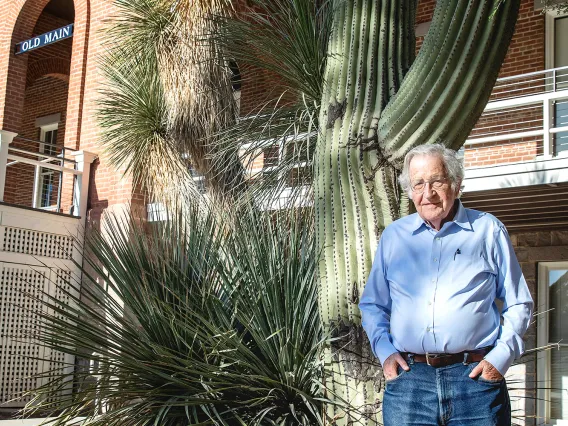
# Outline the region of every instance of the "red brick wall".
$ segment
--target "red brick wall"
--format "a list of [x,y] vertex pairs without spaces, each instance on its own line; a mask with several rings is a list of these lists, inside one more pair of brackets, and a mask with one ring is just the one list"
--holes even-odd
[[539,11],[534,11],[534,0],[522,0],[518,19],[514,35],[500,72],[499,77],[503,77],[543,70],[545,67],[545,16]]
[[[82,96],[82,106],[80,112],[80,125],[77,131],[80,136],[79,148],[96,153],[99,157],[94,166],[91,176],[89,211],[89,218],[96,221],[100,218],[104,210],[109,206],[117,204],[130,203],[139,207],[144,205],[145,198],[138,188],[134,187],[129,176],[123,176],[125,170],[117,170],[110,164],[107,156],[101,146],[101,132],[96,117],[97,103],[104,80],[99,67],[101,57],[109,47],[110,41],[105,31],[108,26],[108,20],[117,12],[111,0],[91,0],[90,23],[85,71],[84,92],[72,92],[70,87],[69,99],[78,96]],[[71,143],[71,138],[67,136],[66,140]]]
[[246,116],[258,112],[267,102],[278,101],[280,106],[295,102],[297,96],[292,92],[287,90],[283,83],[273,73],[248,66],[243,66],[240,70],[242,79],[240,111],[240,116]]
[[474,167],[525,161],[534,160],[535,156],[543,154],[542,149],[542,137],[532,137],[515,139],[514,142],[502,143],[489,143],[477,145],[474,147],[466,149],[465,154],[465,167]]
[[[545,69],[545,17],[538,11],[534,11],[534,1],[522,0],[518,19],[514,35],[499,74],[499,78],[539,71]],[[466,149],[465,154],[465,161],[466,167],[481,166],[534,160],[536,156],[543,154],[543,140],[541,136],[518,139],[504,140],[491,144],[486,144]],[[495,132],[532,130],[542,128],[542,107],[535,106],[516,109],[516,113],[508,113],[504,111],[497,115],[493,114],[483,114],[472,132],[473,136],[490,123]],[[525,93],[536,90],[527,86]]]
[[24,100],[25,80],[29,55],[24,54],[16,56],[13,52],[16,43],[30,38],[39,16],[49,0],[11,0],[0,3],[0,14],[3,18],[3,24],[0,30],[0,81],[6,84],[0,84],[0,128],[6,130],[17,131],[21,118]]
[[[496,164],[533,160],[535,156],[543,154],[543,136],[528,137],[469,146],[465,152],[465,167],[471,167],[484,166]],[[529,131],[538,129],[542,122],[542,107],[537,105],[520,108],[511,108],[507,110],[501,110],[497,113],[493,111],[483,114],[470,134],[470,137],[482,137],[517,132]]]
[[[37,49],[29,53],[26,81],[27,85],[33,84],[35,79],[47,74],[58,74],[67,75],[67,81],[69,75],[72,50],[72,38],[70,38],[42,48]],[[42,13],[37,22],[33,32],[33,36],[39,35],[66,25],[72,23],[47,13]]]
[[[416,25],[429,22],[432,20],[434,10],[436,2],[435,0],[419,0],[416,16]],[[425,36],[420,36],[416,38],[416,52],[418,53],[422,45]]]

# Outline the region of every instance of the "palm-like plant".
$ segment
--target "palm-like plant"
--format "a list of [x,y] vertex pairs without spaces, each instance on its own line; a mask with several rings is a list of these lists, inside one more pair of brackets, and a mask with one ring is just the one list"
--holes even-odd
[[[217,133],[236,123],[237,115],[231,84],[232,73],[218,46],[207,39],[205,35],[217,32],[217,25],[211,16],[225,16],[231,11],[230,0],[185,1],[175,0],[115,0],[118,13],[107,30],[115,42],[101,64],[107,80],[99,113],[103,134],[103,144],[109,150],[111,163],[132,173],[134,180],[153,196],[160,198],[176,198],[173,194],[185,191],[192,182],[187,171],[189,164],[208,179],[210,186],[219,193],[234,195],[243,189],[243,169],[234,152],[218,152],[215,142]],[[224,174],[218,173],[209,165],[213,157],[223,166]]]
[[[85,272],[80,297],[69,291],[69,305],[50,297],[41,313],[43,322],[38,341],[57,350],[88,359],[95,367],[65,374],[34,391],[33,412],[59,410],[58,426],[77,416],[87,416],[86,425],[157,425],[219,424],[230,425],[323,425],[321,380],[323,372],[322,350],[325,342],[318,315],[316,285],[317,256],[312,232],[313,220],[304,212],[289,212],[276,215],[263,214],[243,207],[238,214],[219,213],[204,203],[184,217],[171,217],[169,221],[147,227],[123,217],[110,217],[103,224],[103,232],[94,232],[86,245],[90,273]],[[75,392],[57,400],[50,397],[65,387],[73,387]],[[70,284],[79,292],[79,284]]]

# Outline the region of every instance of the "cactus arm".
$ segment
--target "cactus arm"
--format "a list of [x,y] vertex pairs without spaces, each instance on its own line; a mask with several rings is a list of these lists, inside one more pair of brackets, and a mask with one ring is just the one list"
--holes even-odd
[[492,16],[500,0],[476,1],[454,1],[447,0],[438,2],[433,20],[422,49],[398,91],[384,111],[380,119],[378,133],[386,155],[391,162],[398,162],[410,148],[417,145],[441,140],[452,148],[458,148],[463,144],[485,105],[512,36],[520,2],[516,0],[509,0],[503,3]]

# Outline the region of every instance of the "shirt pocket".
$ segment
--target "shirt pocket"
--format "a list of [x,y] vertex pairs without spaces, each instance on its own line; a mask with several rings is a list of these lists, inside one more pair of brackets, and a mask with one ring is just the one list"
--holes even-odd
[[460,288],[465,288],[477,286],[485,283],[489,284],[494,281],[492,278],[493,271],[491,267],[484,257],[480,255],[457,254],[451,264],[451,270],[452,284]]

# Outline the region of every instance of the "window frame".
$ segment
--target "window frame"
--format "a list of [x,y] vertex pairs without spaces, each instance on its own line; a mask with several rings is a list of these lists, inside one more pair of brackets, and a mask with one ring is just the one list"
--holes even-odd
[[545,69],[550,69],[554,68],[554,61],[555,57],[554,53],[555,47],[555,19],[560,18],[568,17],[568,13],[558,13],[555,11],[547,11],[545,15]]
[[[42,206],[43,192],[43,180],[50,175],[53,182],[54,180],[54,171],[47,169],[47,171],[40,166],[36,166],[34,181],[34,187],[33,208],[44,210],[56,210],[57,206]],[[47,134],[50,132],[59,130],[59,121],[42,124],[38,126],[40,130],[39,141],[41,142],[45,142]],[[45,143],[39,143],[39,153],[45,153]],[[38,157],[38,161],[44,160],[44,157]]]
[[[551,270],[568,269],[568,261],[559,261],[555,262],[538,262],[537,288],[538,294],[538,310],[541,314],[537,316],[537,347],[541,347],[549,345],[548,339],[549,333],[549,318],[547,314],[549,307],[549,295],[548,291],[549,283],[549,273]],[[568,419],[562,420],[550,419],[550,399],[551,377],[551,351],[547,350],[537,355],[537,425],[547,425],[568,426]],[[566,343],[562,346],[568,346]]]
[[[553,10],[547,10],[545,14],[545,69],[547,70],[555,68],[555,20],[561,18],[568,18],[568,12],[564,13],[559,13]],[[550,145],[550,150],[554,157],[563,157],[568,155],[568,150],[557,151],[556,145],[558,141],[557,138],[560,133],[551,136]],[[551,101],[550,103],[551,113],[553,117],[556,114],[554,105]]]

